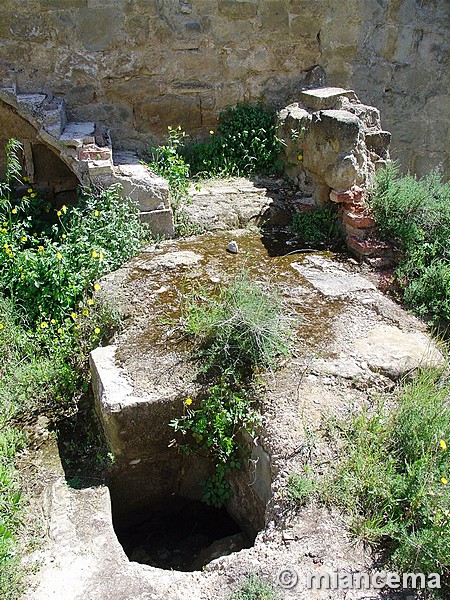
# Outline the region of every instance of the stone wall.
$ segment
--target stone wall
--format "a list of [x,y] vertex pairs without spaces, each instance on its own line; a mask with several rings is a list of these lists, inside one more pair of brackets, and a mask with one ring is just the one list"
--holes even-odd
[[215,0],[26,0],[3,0],[0,24],[0,68],[3,82],[15,77],[20,92],[48,92],[66,98],[69,119],[100,122],[110,126],[115,147],[125,149],[146,148],[151,134],[156,138],[163,135],[168,125],[180,124],[193,136],[213,128],[221,110],[240,101],[262,97],[280,107],[295,101],[301,88],[327,84],[353,88],[361,99],[380,108],[386,128],[392,132],[392,156],[401,160],[403,166],[422,172],[444,161],[448,143],[449,104],[446,96],[449,80],[447,64],[449,19],[448,0]]

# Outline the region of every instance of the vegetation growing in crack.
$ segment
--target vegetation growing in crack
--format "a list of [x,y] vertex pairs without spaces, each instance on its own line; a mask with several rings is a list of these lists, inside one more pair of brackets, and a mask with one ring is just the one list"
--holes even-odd
[[280,597],[274,587],[270,582],[266,581],[253,572],[240,584],[239,589],[227,596],[227,600],[279,600]]
[[233,469],[240,468],[243,459],[245,442],[242,436],[243,429],[252,437],[259,418],[254,410],[250,388],[252,380],[259,369],[274,367],[278,358],[289,353],[291,338],[289,322],[284,314],[281,302],[275,295],[265,291],[243,273],[228,285],[221,288],[215,296],[200,288],[185,299],[182,317],[183,329],[193,340],[196,350],[196,356],[201,358],[203,371],[213,379],[220,374],[218,383],[211,385],[208,395],[193,405],[191,398],[185,401],[185,414],[171,422],[173,429],[182,433],[183,441],[180,445],[186,452],[207,451],[214,463],[215,471],[211,478],[204,482],[204,493],[203,500],[209,504],[219,507],[230,497],[230,488],[227,478]]
[[[20,144],[11,139],[6,148],[7,175],[0,194],[0,354],[0,494],[0,596],[8,600],[20,596],[21,577],[20,559],[17,541],[21,523],[22,496],[15,468],[16,456],[27,442],[22,423],[32,421],[36,415],[45,415],[58,430],[61,422],[77,412],[79,400],[86,394],[89,384],[88,354],[118,323],[116,315],[96,298],[94,292],[100,288],[94,281],[102,275],[116,268],[138,251],[146,234],[140,223],[137,209],[122,199],[117,188],[98,193],[84,192],[76,207],[65,206],[57,210],[39,196],[33,185],[22,176],[19,158]],[[15,190],[26,183],[26,194],[18,195]]]
[[403,294],[404,301],[420,315],[424,316],[433,324],[445,332],[450,326],[450,183],[443,183],[440,173],[436,171],[421,179],[408,175],[400,178],[398,166],[392,164],[378,171],[370,200],[373,215],[383,235],[394,242],[399,247],[400,255],[397,271],[397,279]]

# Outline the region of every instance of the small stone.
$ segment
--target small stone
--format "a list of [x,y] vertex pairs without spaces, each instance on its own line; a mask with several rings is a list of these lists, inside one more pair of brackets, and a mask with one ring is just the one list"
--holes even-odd
[[234,254],[237,254],[238,252],[238,246],[237,242],[233,240],[234,241],[230,241],[227,246],[227,252]]

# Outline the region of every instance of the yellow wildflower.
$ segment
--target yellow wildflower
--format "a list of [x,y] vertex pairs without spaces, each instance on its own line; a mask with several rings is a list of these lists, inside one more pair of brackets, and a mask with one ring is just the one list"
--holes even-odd
[[103,253],[100,252],[98,256],[99,259],[102,260],[104,258]]
[[0,324],[0,329],[1,331],[4,327],[4,326],[1,322]]
[[209,133],[210,135],[214,135],[214,131],[212,130],[210,130]]
[[448,480],[444,477],[443,478],[442,476],[441,481],[443,485],[447,485],[448,484]]
[[57,215],[59,218],[62,214],[61,211],[57,211]]
[[89,312],[88,309],[84,309],[82,313],[83,316],[88,316]]
[[92,251],[92,256],[93,258],[97,258],[98,255],[96,251],[94,251],[96,250]]
[[101,290],[100,289],[100,286],[97,282],[94,286],[94,290],[97,291]]
[[97,216],[95,217],[99,216],[99,211],[97,210],[94,211],[94,216]]
[[21,239],[22,242],[26,242],[27,240],[26,236],[23,236]]
[[22,271],[23,270],[23,266],[21,264],[18,268],[19,271]]
[[71,315],[72,319],[76,320],[75,319],[77,318],[77,314],[74,312],[72,312]]
[[45,321],[40,324],[41,329],[44,329],[48,327],[48,325]]
[[443,451],[446,451],[447,449],[447,445],[446,443],[442,438],[439,443],[440,446]]
[[23,179],[24,182],[29,182],[29,178],[24,176]]
[[33,189],[32,188],[28,188],[27,191],[27,193],[31,194],[33,191]]
[[100,330],[97,326],[94,330],[94,333],[98,335],[100,332]]
[[62,254],[58,252],[56,255],[56,258],[59,260],[63,259],[62,258]]
[[63,332],[62,328],[58,328],[57,333],[60,334]]
[[44,248],[41,244],[39,247],[38,245],[38,252],[40,253],[44,252]]
[[61,208],[61,209],[65,214],[67,211],[67,206],[65,205],[64,204]]
[[3,222],[3,227],[6,227],[7,226],[7,222]]
[[66,237],[67,237],[65,233],[62,234],[62,239],[66,239]]
[[34,192],[30,194],[30,196],[31,198],[35,198],[36,196],[36,192],[35,194]]
[[16,212],[18,212],[16,208],[14,208],[11,212],[13,213],[11,214],[15,214],[14,215],[18,213]]
[[52,325],[56,324],[56,320],[55,319],[51,319],[51,324],[54,324]]
[[92,299],[88,299],[87,303],[90,307],[91,306],[94,304],[94,300]]
[[190,406],[192,404],[193,400],[191,398],[187,398],[185,402],[186,407],[187,406]]
[[22,274],[20,277],[21,280],[24,280],[25,278],[26,277]]

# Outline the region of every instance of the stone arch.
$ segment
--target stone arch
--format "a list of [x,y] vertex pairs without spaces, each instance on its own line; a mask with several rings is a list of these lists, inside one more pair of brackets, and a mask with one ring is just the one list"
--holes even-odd
[[4,178],[6,165],[6,158],[3,150],[11,137],[20,141],[23,147],[23,154],[21,158],[23,165],[23,171],[33,185],[37,187],[41,194],[57,205],[61,203],[73,201],[76,197],[76,190],[81,182],[80,176],[64,156],[57,144],[57,139],[52,145],[52,136],[43,130],[42,126],[33,113],[31,100],[31,107],[29,111],[25,106],[21,106],[13,96],[9,99],[3,96],[0,100],[0,122],[1,126],[0,135],[0,178]]

